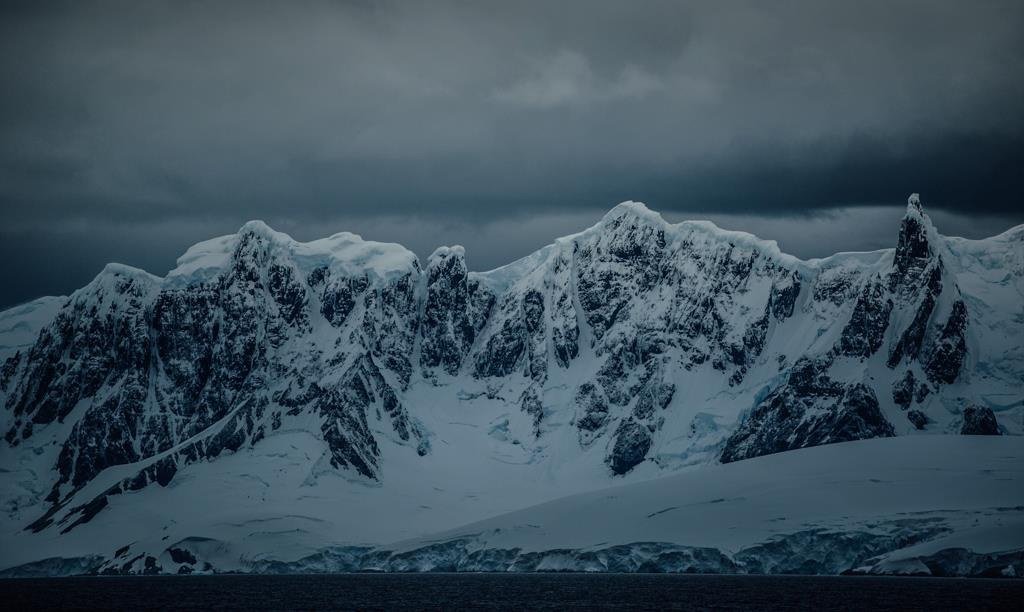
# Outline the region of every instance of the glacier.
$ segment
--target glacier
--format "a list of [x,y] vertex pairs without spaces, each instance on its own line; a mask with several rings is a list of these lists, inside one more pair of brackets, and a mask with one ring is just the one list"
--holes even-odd
[[[114,263],[69,297],[46,298],[0,313],[0,566],[21,574],[203,572],[207,571],[510,570],[952,573],[1020,572],[1018,476],[991,453],[1017,457],[1024,423],[1024,225],[983,241],[945,237],[933,226],[916,195],[910,197],[892,249],[802,261],[780,251],[776,243],[698,221],[670,224],[638,202],[620,203],[595,225],[495,271],[472,272],[462,246],[440,247],[423,262],[401,245],[367,241],[349,232],[302,244],[258,221],[190,248],[164,278]],[[567,505],[622,485],[713,489],[712,475],[786,471],[817,484],[791,457],[872,465],[876,451],[895,473],[911,464],[946,475],[913,485],[982,505],[954,510],[925,495],[913,509],[880,505],[876,514],[846,521],[837,509],[737,540],[697,538],[709,515],[689,516],[696,532],[668,526],[683,514],[668,510],[655,530],[589,541],[549,538],[558,548],[532,549],[522,541],[440,536],[427,546],[391,546],[558,499]],[[971,483],[992,472],[1008,494],[971,501]],[[1007,545],[994,548],[964,535],[973,520]],[[636,498],[651,513],[686,502],[668,496]],[[770,498],[734,492],[752,518]],[[856,478],[884,480],[879,465]],[[857,495],[854,485],[834,491],[839,500]],[[960,456],[965,472],[942,460]]]

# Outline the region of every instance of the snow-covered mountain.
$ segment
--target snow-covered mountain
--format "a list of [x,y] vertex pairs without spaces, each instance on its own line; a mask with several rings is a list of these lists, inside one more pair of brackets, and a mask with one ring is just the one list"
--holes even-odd
[[189,249],[165,278],[113,263],[69,298],[47,298],[0,314],[0,396],[5,444],[0,445],[3,567],[49,558],[101,559],[106,571],[156,571],[176,541],[212,541],[249,560],[295,560],[330,547],[380,544],[442,530],[565,495],[664,476],[683,468],[742,460],[804,447],[868,438],[941,433],[1021,434],[1024,426],[1024,226],[978,242],[938,235],[915,195],[911,197],[893,249],[803,261],[780,252],[775,243],[701,222],[668,223],[640,203],[621,203],[595,225],[507,266],[484,273],[469,272],[462,247],[441,247],[424,262],[399,245],[370,242],[348,232],[302,244],[257,222]]

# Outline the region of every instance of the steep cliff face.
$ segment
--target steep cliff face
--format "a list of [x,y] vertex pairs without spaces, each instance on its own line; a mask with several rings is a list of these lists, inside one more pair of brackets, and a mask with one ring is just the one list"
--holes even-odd
[[437,250],[429,257],[426,273],[426,285],[422,318],[422,336],[420,348],[420,364],[424,369],[439,368],[449,375],[457,375],[480,329],[486,321],[495,300],[494,295],[469,276],[463,247],[443,248]]
[[[470,491],[494,486],[470,467],[477,461],[509,461],[522,474],[544,474],[554,486],[590,486],[621,477],[643,477],[693,464],[741,459],[832,442],[924,432],[956,433],[966,421],[1021,434],[1024,327],[1024,228],[979,242],[939,236],[914,195],[898,231],[896,249],[803,261],[781,253],[774,243],[700,222],[669,224],[639,203],[621,203],[594,226],[500,269],[470,273],[462,247],[441,247],[422,266],[407,249],[343,234],[301,244],[259,222],[191,248],[165,278],[113,264],[37,323],[34,339],[5,342],[0,382],[3,410],[4,505],[8,519],[37,531],[76,531],[125,494],[186,483],[202,466],[234,454],[259,452],[298,432],[316,442],[281,456],[304,456],[307,487],[325,473],[339,474],[352,486],[385,486],[398,470],[447,470]],[[993,419],[960,414],[969,403],[985,407]],[[460,451],[465,465],[444,458]],[[17,478],[32,471],[32,486]]]

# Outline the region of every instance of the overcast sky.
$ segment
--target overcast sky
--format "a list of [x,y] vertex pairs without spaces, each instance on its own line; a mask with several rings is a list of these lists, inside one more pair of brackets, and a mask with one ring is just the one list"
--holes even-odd
[[942,233],[982,237],[1024,221],[1024,1],[733,1],[383,2],[2,2],[0,9],[0,308],[43,294],[64,294],[89,281],[107,261],[121,261],[163,275],[188,245],[260,218],[302,240],[347,230],[378,240],[401,242],[423,256],[442,243],[464,243],[471,268],[488,270],[592,223],[619,200],[642,200],[671,220],[707,217],[728,228],[752,231],[803,257],[892,245],[907,194],[918,190]]

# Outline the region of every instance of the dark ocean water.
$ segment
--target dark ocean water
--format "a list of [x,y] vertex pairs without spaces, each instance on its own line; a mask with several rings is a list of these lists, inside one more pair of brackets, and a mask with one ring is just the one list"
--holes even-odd
[[250,576],[116,577],[0,580],[0,607],[9,611],[36,608],[59,609],[367,609],[458,610],[465,609],[556,610],[574,609],[801,610],[1024,610],[1024,580],[843,577],[802,577],[612,574],[351,574],[347,575]]

